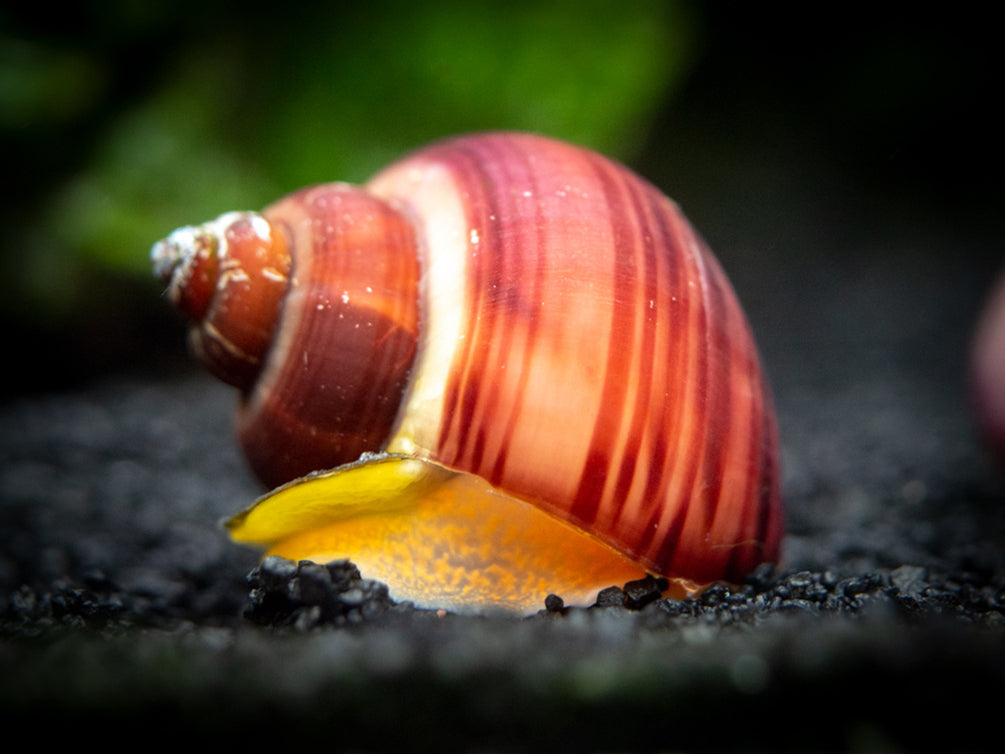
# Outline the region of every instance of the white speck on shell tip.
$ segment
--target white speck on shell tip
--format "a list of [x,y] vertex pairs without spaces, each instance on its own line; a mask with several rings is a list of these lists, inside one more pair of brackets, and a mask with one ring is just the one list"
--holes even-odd
[[215,219],[199,225],[182,226],[176,229],[165,238],[154,243],[150,253],[154,275],[167,284],[172,280],[180,269],[190,266],[193,260],[202,254],[215,253],[220,260],[227,256],[226,232],[229,227],[240,220],[247,220],[258,237],[266,241],[271,238],[271,229],[267,220],[259,213],[247,211],[230,211],[222,214]]

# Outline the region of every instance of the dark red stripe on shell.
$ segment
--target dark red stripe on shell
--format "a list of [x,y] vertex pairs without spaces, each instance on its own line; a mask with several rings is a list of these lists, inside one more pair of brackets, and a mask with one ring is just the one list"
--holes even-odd
[[[657,247],[665,252],[659,258],[666,263],[666,275],[661,280],[659,307],[665,318],[666,334],[657,347],[659,356],[665,354],[667,375],[686,375],[694,334],[688,325],[687,310],[688,301],[677,292],[686,291],[689,271],[688,256],[680,250],[664,197],[651,193],[649,200],[658,233]],[[643,500],[658,501],[666,499],[678,448],[682,443],[683,432],[682,425],[686,406],[683,386],[677,385],[675,390],[666,392],[659,412],[653,411],[650,431],[654,437]],[[655,563],[654,544],[664,540],[671,540],[665,544],[672,545],[674,539],[659,527],[667,506],[655,503],[648,508],[650,512],[635,542],[636,552]]]
[[[747,479],[747,499],[754,502],[744,506],[741,512],[742,519],[738,528],[737,544],[730,552],[730,556],[723,568],[726,578],[737,580],[765,558],[764,548],[768,534],[766,523],[770,514],[772,501],[764,492],[770,488],[762,484],[764,480],[776,481],[771,469],[764,465],[774,453],[774,431],[767,421],[772,412],[760,374],[760,368],[753,353],[746,364],[736,364],[737,368],[745,368],[744,378],[757,388],[752,393],[749,439],[747,451],[751,472]],[[739,326],[746,326],[742,321]]]
[[[500,451],[508,445],[508,437],[494,443],[486,459],[486,446],[490,437],[495,438],[507,412],[501,401],[501,385],[507,366],[506,355],[510,353],[517,318],[524,315],[519,305],[522,288],[527,285],[524,272],[527,267],[536,267],[537,254],[520,237],[515,241],[504,234],[485,232],[491,217],[521,216],[521,210],[513,201],[513,188],[527,183],[530,179],[525,165],[521,165],[515,149],[507,155],[498,154],[493,142],[486,140],[472,156],[473,161],[484,166],[481,201],[469,205],[469,227],[478,234],[479,241],[468,240],[471,255],[472,279],[478,287],[477,322],[479,332],[472,332],[472,339],[485,345],[474,352],[473,377],[466,389],[478,395],[470,425],[460,427],[459,446],[473,446],[465,465],[493,482],[492,471],[497,465]],[[477,426],[474,444],[470,443],[468,432]],[[510,192],[498,192],[500,186],[510,187]]]
[[[683,469],[683,478],[678,485],[682,495],[689,496],[696,487],[696,480],[703,471],[704,421],[708,414],[707,395],[708,369],[708,333],[701,285],[702,272],[700,260],[695,259],[690,242],[690,229],[680,216],[673,215],[670,221],[672,248],[676,248],[687,269],[677,296],[683,300],[688,315],[683,325],[690,343],[684,362],[685,371],[671,377],[676,399],[690,401],[682,405],[679,428],[667,430],[676,439],[677,448],[674,454],[674,467]],[[658,532],[653,561],[668,569],[679,564],[679,550],[687,550],[690,543],[685,537],[686,525],[692,506],[701,503],[690,497],[671,498],[668,490],[661,492],[660,499],[666,500],[673,513],[669,526]],[[697,427],[695,435],[686,431],[689,420]],[[669,473],[665,481],[667,487],[675,481],[675,474]],[[688,378],[692,369],[695,377]]]
[[[540,320],[533,305],[544,298],[544,266],[541,254],[547,254],[545,227],[546,219],[543,214],[541,201],[535,201],[533,205],[534,215],[534,246],[537,250],[529,272],[520,275],[523,286],[520,298],[521,304],[519,308],[525,315],[526,335],[519,363],[529,364],[538,345],[537,338]],[[524,403],[529,381],[530,369],[520,369],[512,404],[500,420],[503,428],[496,456],[486,476],[494,484],[499,485],[502,481],[521,407]],[[526,173],[533,197],[539,197],[543,191],[525,155],[521,155],[523,159],[521,166]],[[492,233],[493,217],[499,217],[490,211],[485,219],[487,224],[483,226],[488,232],[483,234],[491,238],[499,234]],[[523,261],[529,257],[525,252],[531,245],[525,242],[516,252],[517,259]],[[504,327],[508,333],[513,333],[512,328]]]
[[[468,316],[462,324],[463,339],[456,352],[444,394],[441,435],[438,450],[439,457],[446,463],[478,472],[473,460],[477,455],[479,462],[484,446],[486,429],[474,426],[482,386],[486,383],[486,344],[490,343],[490,323],[485,316],[485,299],[491,294],[494,269],[485,272],[484,258],[494,259],[501,253],[496,247],[496,239],[487,240],[482,260],[472,253],[468,236],[468,253],[463,273],[466,277],[464,311]],[[494,185],[490,176],[484,175],[484,168],[476,145],[461,146],[444,154],[460,185],[471,187],[465,207],[465,233],[486,214],[483,208],[487,205],[495,210]],[[472,431],[476,440],[471,443]]]
[[[450,152],[450,165],[461,185],[467,187],[466,225],[478,234],[478,242],[468,240],[467,319],[463,345],[457,351],[451,376],[444,393],[443,424],[438,452],[445,461],[473,471],[496,483],[501,480],[513,430],[526,391],[527,375],[523,369],[512,376],[510,358],[520,350],[525,358],[534,351],[538,317],[533,303],[541,296],[544,245],[541,241],[543,222],[539,215],[535,171],[514,145],[486,140],[477,144],[462,144]],[[514,346],[516,334],[526,335],[522,349]]]
[[[635,481],[646,433],[651,417],[656,348],[656,334],[662,307],[655,306],[660,297],[660,276],[666,274],[667,258],[656,244],[656,230],[653,225],[648,196],[651,192],[645,182],[622,180],[624,187],[629,193],[633,216],[637,221],[636,239],[632,246],[640,258],[637,267],[642,273],[636,276],[638,282],[634,300],[638,304],[640,337],[633,340],[629,354],[637,361],[636,376],[632,381],[637,389],[636,401],[631,410],[628,436],[624,445],[613,494],[614,501],[626,500]],[[616,526],[627,506],[621,505],[609,512],[612,527]],[[634,520],[626,523],[634,528]]]
[[672,560],[671,568],[687,569],[705,579],[699,569],[708,567],[714,561],[724,559],[722,550],[714,551],[699,557],[700,542],[712,529],[720,494],[726,462],[726,445],[732,429],[731,398],[732,385],[730,372],[733,368],[730,345],[727,336],[733,321],[725,305],[726,301],[717,266],[699,251],[696,255],[703,268],[702,305],[705,339],[704,346],[700,351],[703,369],[704,400],[696,410],[700,412],[701,442],[703,446],[699,473],[700,486],[691,497],[687,509],[686,525],[694,532],[685,537],[689,547],[678,551],[677,555],[687,557],[687,561],[680,564]]
[[588,526],[597,520],[613,454],[612,439],[618,437],[625,410],[626,390],[632,379],[632,355],[636,347],[634,340],[635,318],[638,301],[634,287],[638,275],[634,252],[637,242],[635,224],[636,217],[623,194],[626,190],[623,175],[617,175],[605,161],[591,155],[589,161],[604,194],[603,212],[610,223],[614,249],[612,274],[614,282],[611,329],[606,346],[607,368],[604,376],[600,411],[593,426],[588,455],[571,510],[572,519]]

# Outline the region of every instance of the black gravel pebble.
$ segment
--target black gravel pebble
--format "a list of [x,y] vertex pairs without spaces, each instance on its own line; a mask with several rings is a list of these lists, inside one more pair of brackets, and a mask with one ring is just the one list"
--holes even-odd
[[658,599],[664,591],[668,589],[670,583],[664,578],[658,578],[650,575],[646,578],[629,582],[624,585],[624,607],[631,609],[639,609]]
[[248,581],[251,587],[249,603],[243,614],[250,620],[258,624],[280,626],[291,625],[301,630],[326,625],[342,626],[357,624],[386,612],[393,604],[389,598],[386,584],[362,578],[357,568],[348,561],[338,561],[323,565],[305,561],[296,563],[271,555],[249,574]]

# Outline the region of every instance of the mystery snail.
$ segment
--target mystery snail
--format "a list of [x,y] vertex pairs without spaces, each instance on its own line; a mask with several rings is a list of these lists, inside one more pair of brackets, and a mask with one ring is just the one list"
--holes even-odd
[[201,226],[181,228],[153,246],[151,259],[172,303],[191,320],[190,344],[212,373],[240,389],[236,432],[253,471],[274,490],[226,523],[232,538],[293,559],[352,559],[365,576],[387,582],[393,599],[460,611],[496,607],[532,612],[553,592],[570,604],[589,604],[600,589],[652,573],[669,577],[679,597],[715,580],[737,581],[760,562],[776,560],[782,533],[776,419],[748,323],[719,264],[674,203],[624,166],[586,149],[530,134],[488,133],[448,139],[404,157],[359,187],[336,183],[303,188],[259,212],[229,213]]

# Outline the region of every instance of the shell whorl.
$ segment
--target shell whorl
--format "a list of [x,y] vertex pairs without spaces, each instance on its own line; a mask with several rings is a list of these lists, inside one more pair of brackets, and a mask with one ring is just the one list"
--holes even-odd
[[623,167],[592,152],[533,136],[503,134],[457,139],[424,150],[386,169],[367,185],[416,222],[424,285],[423,331],[405,410],[387,449],[423,456],[473,473],[576,524],[656,572],[683,574],[696,579],[736,578],[777,553],[781,527],[774,414],[750,330],[733,291],[715,259],[673,202]]
[[182,227],[154,245],[151,254],[155,275],[167,286],[166,295],[173,305],[194,324],[189,331],[190,346],[201,361],[218,378],[243,390],[250,388],[258,377],[270,346],[287,286],[291,262],[286,238],[276,233],[261,214],[250,212],[230,212],[202,225]]
[[[364,452],[377,450],[386,440],[399,408],[414,353],[417,334],[418,267],[412,227],[385,202],[345,183],[303,188],[268,207],[261,213],[228,213],[205,225],[179,229],[152,248],[155,272],[169,284],[168,298],[193,321],[189,339],[196,353],[215,375],[243,390],[237,418],[238,437],[254,473],[272,487],[313,471],[355,461]],[[253,336],[238,340],[233,334],[250,332]],[[245,240],[249,233],[259,240],[257,246]]]

